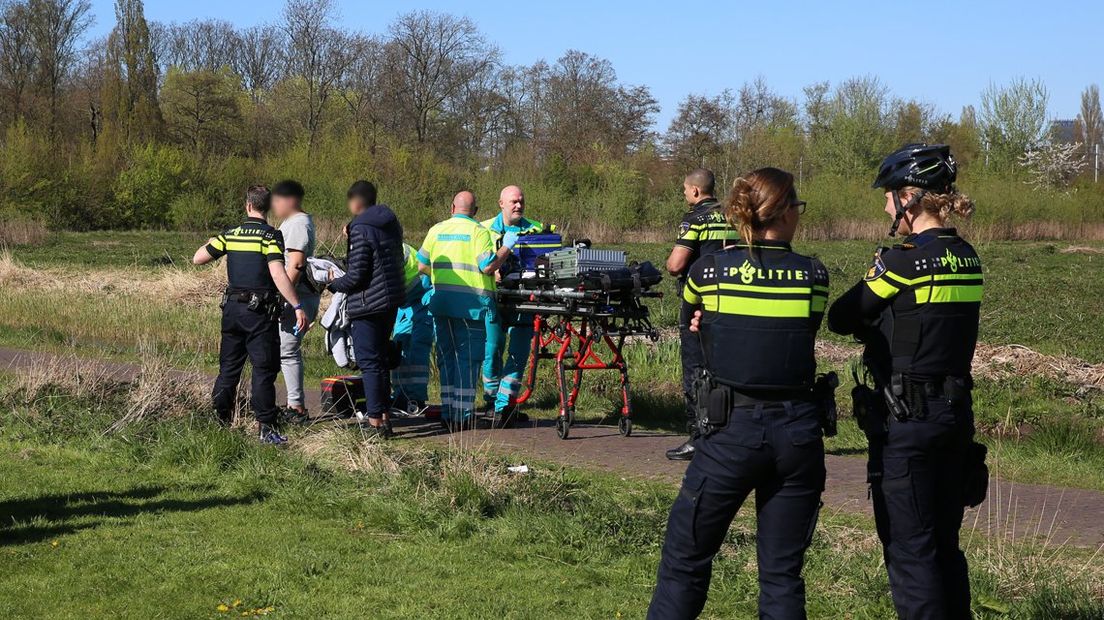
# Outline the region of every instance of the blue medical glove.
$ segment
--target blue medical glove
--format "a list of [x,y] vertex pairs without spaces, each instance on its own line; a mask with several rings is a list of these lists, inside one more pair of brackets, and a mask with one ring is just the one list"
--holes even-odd
[[502,241],[502,245],[512,250],[517,244],[519,239],[519,233],[514,231],[508,231],[503,234]]

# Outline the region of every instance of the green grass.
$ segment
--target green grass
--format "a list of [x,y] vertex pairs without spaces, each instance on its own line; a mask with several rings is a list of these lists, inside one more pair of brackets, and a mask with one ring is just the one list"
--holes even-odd
[[[533,463],[534,475],[513,478],[503,471],[510,459],[476,452],[362,444],[354,432],[332,431],[324,440],[339,455],[364,455],[401,466],[352,472],[334,465],[339,459],[261,447],[239,433],[222,431],[196,419],[148,420],[114,435],[101,434],[113,417],[114,398],[74,398],[54,390],[9,401],[0,417],[0,512],[6,516],[0,526],[0,606],[6,618],[226,618],[269,607],[274,618],[428,617],[453,618],[641,618],[649,599],[673,487]],[[810,618],[884,618],[893,614],[879,553],[868,519],[824,513],[806,562]],[[1047,579],[1029,583],[990,571],[993,547],[974,540],[972,577],[978,618],[1098,617],[1104,610],[1077,579],[1053,591]],[[755,614],[754,536],[747,509],[736,522],[717,560],[706,617],[749,617]],[[1083,565],[1087,556],[1076,549],[1036,550],[1023,543],[1006,570],[1044,560],[1052,571]]]
[[[0,346],[76,352],[89,357],[133,360],[148,350],[179,365],[214,371],[217,365],[219,318],[215,295],[163,299],[154,287],[137,295],[113,290],[44,295],[33,288],[11,283],[0,298]],[[1104,255],[1059,252],[1065,246],[1043,243],[994,242],[977,244],[987,266],[987,293],[983,307],[982,338],[987,343],[1019,343],[1049,354],[1074,356],[1096,364],[1104,361],[1104,310],[1094,297],[1104,282]],[[1104,490],[1104,417],[1100,394],[1058,382],[1026,378],[996,382],[982,379],[978,383],[976,418],[995,450],[999,446],[1008,464],[1001,474],[1016,481],[1061,484]],[[202,237],[180,233],[59,233],[43,246],[15,248],[15,261],[40,269],[86,269],[94,282],[96,269],[123,269],[147,278],[180,270],[195,273],[187,261]],[[641,427],[677,430],[682,427],[677,340],[666,339],[655,345],[636,343],[626,349],[632,375],[636,421]],[[831,271],[836,296],[864,273],[872,250],[869,242],[798,242],[797,250],[818,255]],[[612,376],[586,376],[579,406],[581,419],[612,422],[619,394]],[[335,372],[319,330],[306,340],[306,371],[309,385]],[[678,303],[670,279],[661,286],[667,296],[650,304],[656,325],[669,329],[676,323]],[[539,416],[553,416],[557,405],[550,365],[543,365],[541,387],[529,410]],[[662,263],[669,248],[665,244],[626,244],[631,258]],[[829,443],[840,454],[862,454],[865,442],[856,429]],[[845,410],[849,385],[838,393]],[[843,342],[822,329],[822,338]],[[163,266],[163,256],[172,256],[172,266]],[[1021,428],[1031,432],[1008,433]]]

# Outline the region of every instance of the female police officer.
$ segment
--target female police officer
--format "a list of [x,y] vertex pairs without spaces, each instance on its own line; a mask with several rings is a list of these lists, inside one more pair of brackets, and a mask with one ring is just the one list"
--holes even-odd
[[[890,234],[906,234],[900,245],[878,251],[866,277],[831,306],[828,321],[831,331],[856,335],[865,344],[864,361],[879,393],[871,402],[862,425],[870,440],[870,470],[875,514],[894,602],[901,619],[970,618],[967,562],[958,545],[964,506],[980,503],[986,484],[969,486],[979,468],[984,468],[984,453],[973,441],[970,368],[977,337],[983,273],[976,251],[945,223],[952,213],[968,218],[975,206],[954,188],[957,167],[946,145],[910,144],[891,154],[884,161],[873,187],[885,189],[887,213],[895,219]],[[856,404],[856,417],[864,407]]]
[[694,618],[701,612],[708,592],[712,562],[738,509],[751,491],[755,489],[758,523],[759,609],[763,618],[804,618],[803,556],[815,527],[825,475],[821,420],[824,406],[813,393],[815,373],[814,342],[826,306],[828,275],[820,261],[793,252],[789,246],[805,204],[797,199],[792,175],[776,168],[762,168],[736,181],[726,202],[726,218],[740,230],[744,242],[698,260],[689,270],[683,300],[696,312],[711,388],[697,402],[710,404],[704,432],[671,511],[649,618]]

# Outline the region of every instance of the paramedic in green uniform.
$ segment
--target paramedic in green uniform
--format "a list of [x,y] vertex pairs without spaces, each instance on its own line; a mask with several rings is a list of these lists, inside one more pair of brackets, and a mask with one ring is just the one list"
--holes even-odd
[[[523,380],[525,369],[528,364],[534,330],[533,315],[525,313],[505,313],[499,312],[494,320],[487,321],[486,353],[482,368],[484,395],[488,402],[488,409],[493,407],[495,422],[502,425],[527,422],[529,417],[513,408]],[[544,230],[544,223],[524,217],[525,199],[521,187],[510,185],[501,190],[499,200],[500,213],[493,218],[483,221],[481,225],[490,230],[496,242],[508,231],[522,235],[539,233]],[[507,357],[503,362],[504,351]]]

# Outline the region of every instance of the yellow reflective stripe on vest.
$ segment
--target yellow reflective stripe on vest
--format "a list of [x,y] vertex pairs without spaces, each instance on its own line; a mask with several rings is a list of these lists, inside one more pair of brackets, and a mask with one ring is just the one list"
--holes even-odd
[[702,297],[702,306],[706,311],[715,312],[723,314],[775,318],[808,318],[811,313],[810,299],[761,299],[757,298],[713,295]]
[[935,303],[978,302],[982,301],[983,285],[938,285],[932,286],[919,287],[915,290],[916,304]]
[[900,289],[887,282],[883,278],[865,281],[865,283],[870,290],[875,294],[884,299],[888,299],[893,297],[899,293]]

